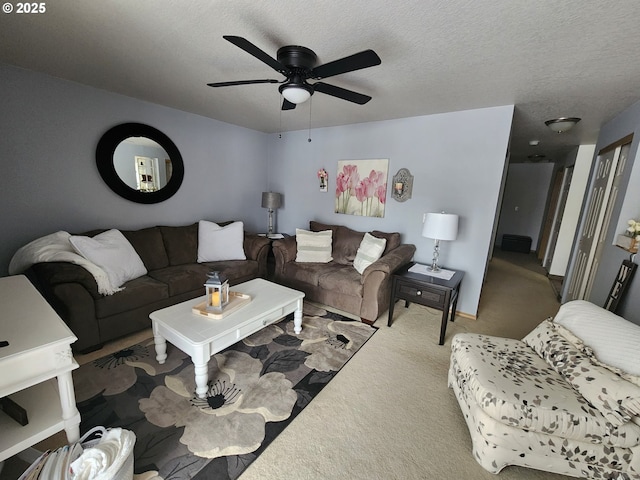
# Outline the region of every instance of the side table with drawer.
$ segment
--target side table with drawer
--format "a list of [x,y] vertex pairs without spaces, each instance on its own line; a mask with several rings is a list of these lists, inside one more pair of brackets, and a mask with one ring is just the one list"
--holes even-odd
[[442,311],[442,320],[439,341],[439,345],[443,345],[448,321],[454,321],[456,308],[460,290],[460,285],[465,272],[456,271],[449,280],[426,274],[410,272],[409,270],[415,263],[410,263],[396,272],[393,276],[392,288],[389,307],[388,326],[392,325],[393,314],[395,303],[401,299],[405,300],[405,308],[411,303],[415,303]]

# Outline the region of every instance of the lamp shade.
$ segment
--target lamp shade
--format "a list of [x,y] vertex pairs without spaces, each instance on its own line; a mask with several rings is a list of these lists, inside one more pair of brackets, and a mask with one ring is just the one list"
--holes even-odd
[[262,208],[277,209],[281,206],[281,194],[274,192],[262,192]]
[[423,237],[439,240],[451,241],[456,239],[458,228],[458,215],[454,214],[440,213],[427,213],[425,219],[422,234]]

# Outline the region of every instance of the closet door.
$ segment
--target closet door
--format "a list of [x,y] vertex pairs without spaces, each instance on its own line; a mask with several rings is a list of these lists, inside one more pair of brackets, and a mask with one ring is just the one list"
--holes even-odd
[[578,249],[574,267],[567,293],[567,300],[588,299],[598,267],[604,241],[610,223],[611,213],[617,197],[619,182],[626,166],[631,140],[625,139],[627,143],[619,144],[603,149],[599,154],[596,161],[596,167],[582,228],[578,241]]

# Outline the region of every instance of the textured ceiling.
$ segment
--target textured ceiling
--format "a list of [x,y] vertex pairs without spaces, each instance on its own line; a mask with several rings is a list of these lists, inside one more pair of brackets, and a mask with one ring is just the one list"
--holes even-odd
[[[86,0],[49,0],[44,14],[0,13],[0,62],[14,65],[265,132],[277,132],[424,115],[511,104],[516,106],[512,135],[512,161],[522,161],[537,153],[555,162],[576,144],[595,143],[601,125],[640,99],[640,3],[636,0],[537,0],[303,0]],[[279,46],[295,44],[313,49],[322,64],[366,49],[374,49],[383,61],[380,66],[332,77],[325,82],[373,96],[373,100],[361,106],[318,93],[294,110],[281,112],[277,84],[263,84],[210,89],[208,82],[282,77],[261,62],[223,39],[223,35],[242,36],[274,57]],[[560,116],[580,116],[582,120],[572,131],[558,135],[548,130],[543,121]],[[533,138],[541,141],[536,148],[527,143]]]

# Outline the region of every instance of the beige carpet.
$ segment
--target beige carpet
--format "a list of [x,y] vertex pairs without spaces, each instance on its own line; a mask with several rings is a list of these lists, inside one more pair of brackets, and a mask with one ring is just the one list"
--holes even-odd
[[530,479],[553,479],[572,478],[518,467],[507,467],[497,477],[482,469],[472,456],[469,433],[453,393],[447,386],[450,340],[455,333],[465,331],[481,332],[521,338],[543,319],[556,313],[559,306],[549,281],[543,274],[535,272],[527,255],[510,260],[522,263],[518,265],[505,261],[498,252],[491,262],[477,321],[458,317],[448,328],[444,346],[437,346],[441,312],[414,305],[395,309],[393,327],[386,327],[386,315],[375,322],[380,329],[318,396],[241,476],[241,480],[300,479]]
[[[401,303],[395,310],[393,327],[386,327],[386,313],[375,323],[380,329],[314,400],[242,475],[239,480],[326,479],[497,479],[560,479],[568,477],[517,467],[507,467],[497,477],[483,470],[472,457],[469,433],[453,393],[446,385],[451,338],[456,332],[469,331],[517,338],[521,338],[543,319],[556,313],[559,306],[553,289],[533,256],[522,254],[512,255],[497,251],[489,266],[477,320],[458,317],[449,325],[444,346],[437,345],[440,323],[440,312],[413,304],[406,310]],[[77,359],[81,364],[125,346],[120,343]]]

